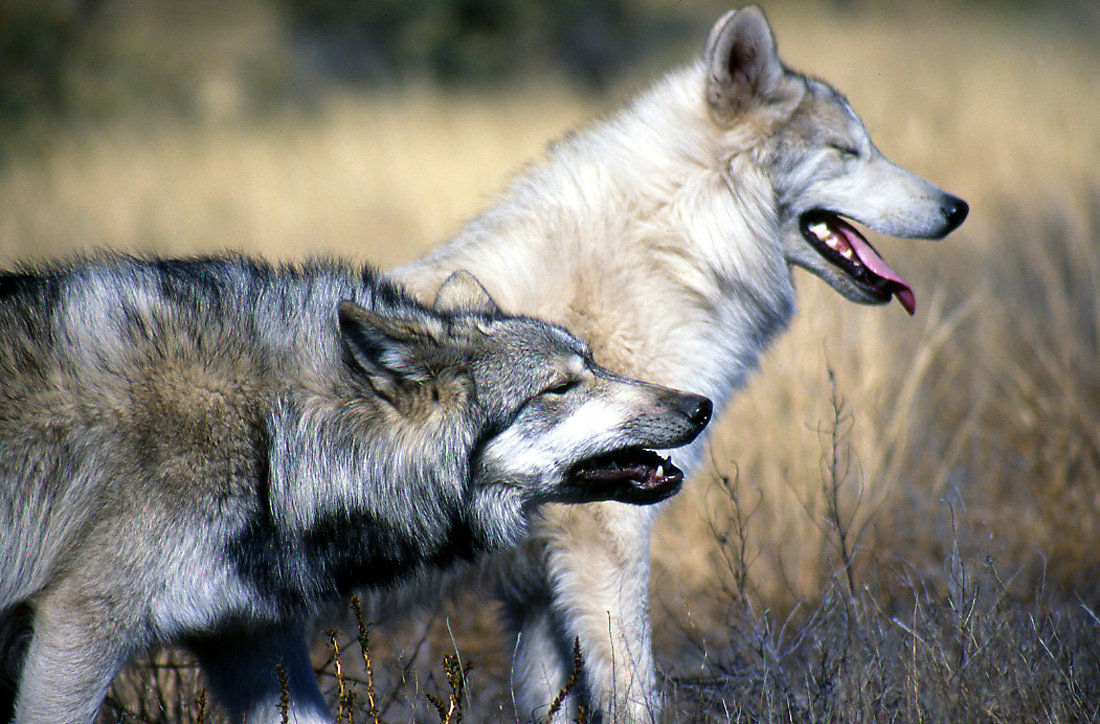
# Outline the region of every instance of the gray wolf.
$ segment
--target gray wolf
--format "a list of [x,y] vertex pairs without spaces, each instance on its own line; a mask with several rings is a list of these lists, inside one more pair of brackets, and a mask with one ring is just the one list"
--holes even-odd
[[193,649],[209,674],[209,685],[237,721],[279,721],[276,662],[289,671],[294,721],[332,721],[314,681],[299,623],[305,616],[354,588],[389,587],[425,568],[442,568],[522,541],[539,505],[611,499],[636,504],[660,502],[680,488],[682,472],[652,451],[688,444],[708,422],[711,406],[707,399],[620,377],[594,364],[586,346],[562,329],[533,319],[503,315],[468,273],[442,284],[433,307],[422,306],[371,271],[327,262],[278,267],[234,257],[187,260],[150,260],[105,256],[72,264],[0,275],[0,612],[0,630],[16,641],[0,647],[21,671],[13,716],[19,722],[91,722],[116,671],[139,649],[161,642],[179,642]]
[[[771,28],[758,7],[727,12],[713,27],[700,59],[670,73],[612,115],[553,144],[546,157],[514,179],[493,206],[466,224],[453,239],[392,274],[426,300],[454,269],[466,268],[480,278],[503,309],[550,318],[586,340],[600,363],[620,373],[702,393],[724,406],[795,311],[794,267],[810,271],[854,303],[882,304],[896,298],[910,315],[917,308],[914,290],[865,239],[858,224],[890,236],[941,239],[967,216],[967,204],[885,158],[843,95],[823,81],[790,70],[779,58]],[[578,636],[585,662],[583,696],[604,721],[652,721],[660,709],[648,616],[649,535],[657,509],[601,503],[583,508],[549,507],[533,530],[524,556],[493,557],[484,567],[495,574],[514,634],[514,686],[521,715],[539,718],[571,672],[570,643]],[[688,471],[699,462],[703,442],[698,441],[684,453]],[[563,706],[561,720],[570,720],[574,713]]]

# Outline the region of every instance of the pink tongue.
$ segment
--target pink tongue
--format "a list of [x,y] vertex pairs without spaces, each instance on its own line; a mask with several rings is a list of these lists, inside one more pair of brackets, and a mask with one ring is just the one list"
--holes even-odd
[[915,312],[915,296],[907,283],[893,271],[866,241],[859,232],[849,225],[838,218],[839,223],[835,224],[836,231],[842,234],[862,264],[872,273],[893,283],[890,289],[910,316]]

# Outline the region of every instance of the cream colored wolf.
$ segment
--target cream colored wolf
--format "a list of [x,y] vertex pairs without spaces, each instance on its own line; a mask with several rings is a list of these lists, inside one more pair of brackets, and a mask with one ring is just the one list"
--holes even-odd
[[[466,225],[454,239],[392,274],[426,299],[457,268],[474,272],[505,310],[542,315],[587,339],[598,361],[619,373],[704,393],[721,409],[795,310],[792,267],[808,269],[853,302],[879,304],[894,298],[912,315],[916,296],[846,218],[893,237],[942,238],[965,220],[968,205],[891,162],[873,145],[864,126],[843,97],[826,83],[789,70],[780,61],[769,25],[758,7],[728,12],[713,26],[702,59],[668,75],[616,114],[553,145],[546,159],[518,177],[495,205]],[[551,506],[529,544],[536,553],[496,561],[502,600],[515,627],[514,684],[522,716],[540,717],[570,672],[569,645],[578,636],[585,660],[585,696],[604,721],[651,721],[659,715],[659,701],[648,614],[649,540],[656,509],[601,503],[582,508]],[[698,463],[701,440],[680,456],[690,467]]]

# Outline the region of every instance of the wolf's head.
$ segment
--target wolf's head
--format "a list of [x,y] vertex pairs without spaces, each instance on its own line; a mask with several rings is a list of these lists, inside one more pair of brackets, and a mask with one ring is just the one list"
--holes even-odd
[[746,193],[735,185],[753,172],[762,173],[770,184],[782,252],[789,264],[800,266],[819,276],[851,301],[882,304],[895,296],[911,315],[916,307],[913,292],[847,219],[857,221],[877,232],[891,236],[940,239],[960,225],[967,215],[968,204],[891,162],[873,144],[864,125],[838,92],[823,82],[789,71],[780,60],[769,24],[758,7],[752,6],[726,13],[713,27],[704,49],[706,100],[711,121],[717,126],[732,193]]
[[684,474],[652,450],[674,448],[690,443],[708,423],[712,408],[709,399],[618,376],[596,365],[584,344],[560,327],[529,318],[503,315],[472,274],[457,271],[441,287],[433,309],[417,309],[406,315],[376,314],[348,302],[341,305],[339,317],[344,345],[358,374],[385,402],[392,428],[401,427],[421,445],[451,445],[443,457],[461,456],[469,476],[468,492],[474,515],[491,528],[490,517],[507,518],[544,502],[582,502],[609,500],[638,504],[658,503],[679,490]]

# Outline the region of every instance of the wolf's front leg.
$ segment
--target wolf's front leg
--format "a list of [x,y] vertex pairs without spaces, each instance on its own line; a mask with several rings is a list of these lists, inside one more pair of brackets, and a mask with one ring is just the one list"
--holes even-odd
[[318,688],[300,623],[295,622],[279,626],[220,633],[188,641],[188,646],[199,658],[214,696],[229,710],[232,721],[250,724],[272,724],[283,721],[280,706],[281,689],[276,668],[281,663],[287,676],[289,700],[288,719],[292,724],[331,724],[332,716]]
[[[515,635],[511,677],[517,715],[520,721],[541,722],[547,721],[548,708],[567,683],[571,672],[571,659],[566,649],[565,637],[550,608],[550,601],[542,595],[529,595],[533,591],[510,591],[504,598],[505,609]],[[575,699],[562,705],[553,721],[575,721]]]
[[94,597],[70,595],[63,589],[58,589],[36,604],[34,614],[34,632],[27,650],[15,705],[15,724],[78,724],[94,721],[110,683],[137,644],[120,620]]
[[[578,639],[584,663],[581,691],[590,706],[589,717],[600,716],[603,722],[653,722],[658,719],[660,704],[651,645],[648,598],[650,533],[656,512],[653,506],[639,507],[616,503],[602,503],[579,506],[547,508],[540,533],[545,539],[551,617],[532,617],[521,631],[517,660],[530,675],[531,697],[554,697],[569,675],[573,641]],[[576,700],[558,712],[561,721],[572,721]]]

